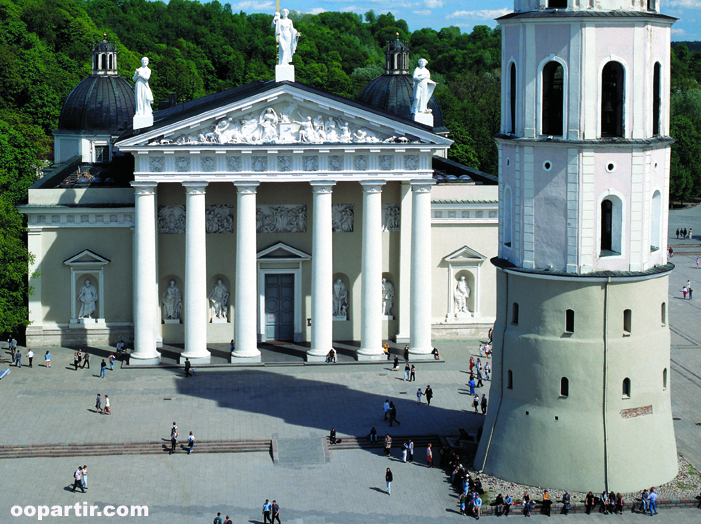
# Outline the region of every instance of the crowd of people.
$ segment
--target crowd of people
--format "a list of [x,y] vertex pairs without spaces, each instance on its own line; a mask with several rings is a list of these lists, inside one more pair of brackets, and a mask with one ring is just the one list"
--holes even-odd
[[681,228],[677,228],[676,231],[676,238],[679,239],[691,239],[693,238],[692,233],[692,228]]

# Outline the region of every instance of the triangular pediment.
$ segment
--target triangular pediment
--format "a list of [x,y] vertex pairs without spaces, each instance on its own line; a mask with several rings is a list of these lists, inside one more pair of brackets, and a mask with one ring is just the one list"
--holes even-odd
[[64,261],[65,265],[73,266],[92,265],[97,265],[102,266],[110,263],[110,260],[103,257],[91,251],[86,249]]
[[362,144],[395,147],[399,144],[430,144],[449,145],[451,141],[432,132],[427,128],[349,100],[298,84],[286,82],[278,83],[270,82],[257,89],[242,90],[239,97],[234,89],[229,97],[219,94],[194,101],[191,110],[154,112],[155,123],[152,127],[140,130],[138,134],[123,138],[116,145],[121,148],[135,147],[160,149],[174,147],[186,149],[190,146],[198,148],[228,146],[245,148],[258,145],[295,146]]
[[296,249],[282,242],[279,242],[257,253],[257,261],[306,261],[311,260],[311,255]]
[[463,247],[448,255],[443,259],[447,262],[451,262],[453,263],[460,262],[471,262],[480,263],[487,259],[486,257],[478,252],[467,246],[463,246]]

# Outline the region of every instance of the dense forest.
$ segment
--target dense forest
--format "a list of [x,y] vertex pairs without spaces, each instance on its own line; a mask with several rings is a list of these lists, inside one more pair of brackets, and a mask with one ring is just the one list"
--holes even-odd
[[[30,255],[24,246],[22,219],[13,206],[21,200],[43,164],[51,160],[51,132],[56,128],[62,104],[74,86],[90,74],[91,45],[105,36],[118,45],[120,73],[130,79],[142,56],[148,56],[153,75],[150,81],[156,100],[165,100],[171,92],[182,102],[260,79],[270,80],[276,63],[276,42],[271,28],[272,14],[233,13],[231,5],[215,1],[203,4],[192,0],[149,1],[139,0],[0,0],[0,231],[0,333],[14,330],[26,323],[26,268]],[[433,79],[439,83],[436,93],[454,144],[450,152],[452,159],[497,175],[497,149],[492,137],[498,132],[500,119],[501,30],[478,25],[468,34],[453,26],[437,30],[425,28],[410,32],[406,22],[389,14],[378,14],[371,10],[364,14],[326,12],[316,15],[293,12],[290,17],[302,35],[293,61],[297,80],[353,99],[368,82],[383,72],[385,44],[397,38],[410,44],[412,70],[421,56],[428,59]],[[701,52],[697,43],[676,43],[672,53],[672,135],[678,139],[672,150],[672,198],[686,201],[701,196]]]

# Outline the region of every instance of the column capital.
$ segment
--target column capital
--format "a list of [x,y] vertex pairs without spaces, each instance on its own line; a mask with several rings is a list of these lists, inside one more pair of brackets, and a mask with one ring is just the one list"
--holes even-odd
[[207,185],[208,187],[209,181],[183,181],[182,184],[186,190],[186,194],[190,195],[194,195],[205,194]]
[[135,189],[135,195],[155,195],[156,190],[159,182],[151,181],[133,181],[129,184]]
[[260,181],[250,180],[240,181],[233,182],[236,188],[238,193],[243,194],[247,194],[256,193],[257,189],[256,188],[260,185]]
[[436,184],[436,179],[422,179],[420,180],[412,180],[410,183],[413,192],[431,192],[431,186]]
[[333,187],[336,183],[336,181],[330,181],[326,180],[322,181],[321,180],[317,181],[311,181],[309,182],[312,187],[312,192],[316,194],[321,194],[332,193]]
[[382,191],[382,186],[386,184],[386,180],[364,180],[360,182],[361,186],[364,193],[377,193]]
[[31,226],[27,227],[27,234],[30,235],[41,235],[43,231],[43,227],[40,227]]

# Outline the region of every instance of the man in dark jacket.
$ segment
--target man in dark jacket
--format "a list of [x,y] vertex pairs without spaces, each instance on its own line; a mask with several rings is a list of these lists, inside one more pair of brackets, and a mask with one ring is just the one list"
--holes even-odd
[[388,467],[386,471],[386,473],[385,477],[388,495],[392,496],[391,495],[391,483],[393,480],[393,475],[390,468]]

